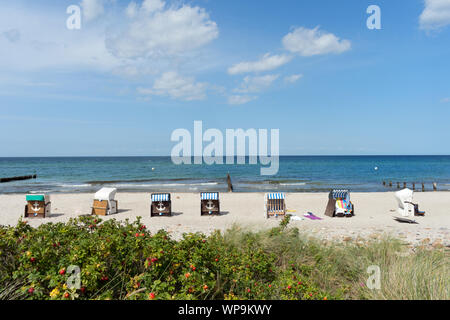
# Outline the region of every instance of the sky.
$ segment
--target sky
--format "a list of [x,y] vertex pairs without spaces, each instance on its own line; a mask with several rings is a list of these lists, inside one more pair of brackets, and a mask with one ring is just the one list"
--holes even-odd
[[[140,156],[169,155],[175,143],[169,140],[174,129],[185,128],[193,133],[194,120],[202,120],[204,129],[280,129],[280,155],[319,155],[450,154],[450,0],[341,0],[265,0],[195,0],[191,1],[149,0],[112,0],[0,1],[0,156]],[[369,29],[367,7],[374,4],[380,8],[381,29]],[[66,11],[73,4],[81,9],[81,29],[69,29],[66,23],[74,11]]]

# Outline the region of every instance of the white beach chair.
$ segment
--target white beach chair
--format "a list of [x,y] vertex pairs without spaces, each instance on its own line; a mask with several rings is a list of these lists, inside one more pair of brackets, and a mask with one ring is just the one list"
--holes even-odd
[[406,217],[414,214],[414,205],[412,204],[413,196],[413,191],[407,188],[396,192],[395,193],[395,197],[398,203],[398,207],[397,212],[403,216]]
[[117,188],[103,188],[97,192],[94,197],[94,203],[92,209],[92,215],[102,215],[104,216],[118,213],[118,201],[114,199],[117,192]]

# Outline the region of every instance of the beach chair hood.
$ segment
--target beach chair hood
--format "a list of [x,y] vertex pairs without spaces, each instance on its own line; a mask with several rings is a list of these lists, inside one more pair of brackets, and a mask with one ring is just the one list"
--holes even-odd
[[102,189],[98,191],[95,195],[95,200],[104,201],[111,201],[115,199],[115,196],[117,192],[117,189],[115,188],[102,188]]
[[27,195],[26,196],[26,201],[42,201],[46,203],[48,203],[50,200],[50,196],[46,194],[29,194]]

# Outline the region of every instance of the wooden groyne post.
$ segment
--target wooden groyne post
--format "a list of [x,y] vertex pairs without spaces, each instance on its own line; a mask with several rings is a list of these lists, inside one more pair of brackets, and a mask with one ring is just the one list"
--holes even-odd
[[[392,188],[394,184],[392,181],[387,182],[385,181],[382,182],[383,186]],[[425,186],[425,182],[422,182],[417,184],[421,185],[422,192],[425,192],[426,190]],[[430,183],[432,184],[433,191],[437,191],[437,183],[435,182]],[[412,188],[415,192],[416,188],[416,182],[411,182]],[[399,189],[401,188],[401,184],[402,183],[398,182],[395,184],[397,185],[397,189]],[[407,182],[403,182],[403,188],[406,189],[408,184]]]
[[34,175],[24,176],[20,176],[5,178],[0,178],[0,183],[4,183],[8,182],[17,181],[25,180],[36,179],[37,177],[37,175],[35,173]]
[[230,174],[227,174],[227,180],[228,188],[228,192],[233,192],[233,186],[231,180]]

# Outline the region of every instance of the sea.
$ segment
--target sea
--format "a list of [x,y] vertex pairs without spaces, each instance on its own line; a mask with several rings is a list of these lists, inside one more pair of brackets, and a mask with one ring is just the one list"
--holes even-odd
[[[399,182],[402,189],[405,181],[410,189],[415,182],[417,191],[421,191],[424,182],[426,191],[432,191],[432,183],[436,183],[438,190],[450,191],[450,156],[281,156],[279,160],[279,172],[272,176],[261,176],[260,165],[245,164],[224,165],[190,164],[178,165],[173,163],[170,157],[53,157],[19,158],[0,158],[0,178],[37,174],[37,179],[4,183],[0,183],[0,194],[25,193],[92,193],[103,187],[113,187],[125,192],[188,192],[227,191],[227,173],[231,176],[234,192],[326,192],[332,189],[347,189],[354,192],[379,192],[396,190]],[[389,187],[391,181],[393,186]]]

